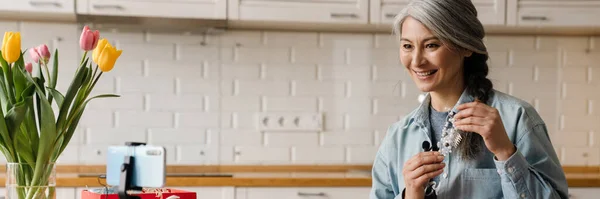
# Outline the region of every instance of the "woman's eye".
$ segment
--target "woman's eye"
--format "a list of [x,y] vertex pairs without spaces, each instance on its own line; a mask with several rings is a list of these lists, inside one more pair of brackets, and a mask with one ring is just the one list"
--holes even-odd
[[436,48],[440,46],[437,44],[428,44],[427,43],[426,48]]
[[412,47],[413,46],[409,44],[405,44],[404,43],[403,48],[407,49],[411,49]]

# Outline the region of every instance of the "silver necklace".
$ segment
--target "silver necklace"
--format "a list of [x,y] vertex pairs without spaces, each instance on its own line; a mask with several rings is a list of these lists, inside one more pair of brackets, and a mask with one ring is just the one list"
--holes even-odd
[[453,150],[455,148],[459,145],[462,140],[461,131],[460,130],[455,128],[454,125],[454,117],[453,117],[456,113],[452,110],[448,115],[448,117],[442,130],[442,136],[440,140],[437,144],[438,148],[440,149],[440,153],[445,156],[448,156]]

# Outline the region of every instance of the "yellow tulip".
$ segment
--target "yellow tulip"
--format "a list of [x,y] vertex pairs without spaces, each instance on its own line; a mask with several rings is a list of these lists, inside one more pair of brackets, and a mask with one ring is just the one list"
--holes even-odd
[[93,51],[92,56],[92,60],[93,58],[94,63],[99,64],[99,58],[101,54],[104,49],[104,48],[108,42],[106,39],[101,39],[100,41],[99,39],[97,46]]
[[[101,52],[101,53],[97,59],[97,63],[102,72],[107,72],[113,69],[117,59],[118,59],[122,52],[122,50],[118,50],[109,43],[106,43],[106,44]],[[99,44],[98,47],[100,46]]]
[[5,32],[4,39],[3,37],[2,52],[2,57],[9,63],[13,63],[17,61],[21,55],[21,39],[20,32]]

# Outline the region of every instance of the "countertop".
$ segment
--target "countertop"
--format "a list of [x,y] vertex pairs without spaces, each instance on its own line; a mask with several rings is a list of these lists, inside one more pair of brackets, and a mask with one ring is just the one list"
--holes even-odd
[[[217,166],[212,166],[218,169],[206,169],[207,167],[200,166],[196,168],[192,167],[183,167],[167,169],[168,173],[165,187],[205,186],[231,186],[254,187],[317,187],[321,186],[332,187],[352,187],[354,186],[365,187],[371,186],[371,177],[370,170],[366,169],[369,166],[265,166],[231,166],[224,169]],[[100,172],[88,172],[93,171],[102,170],[98,165],[95,169],[79,169],[79,172],[62,172],[57,168],[57,186],[62,187],[95,187],[102,186],[105,180],[98,177]],[[600,167],[570,167],[565,169],[566,174],[569,187],[600,187]],[[0,182],[5,180],[0,176]]]

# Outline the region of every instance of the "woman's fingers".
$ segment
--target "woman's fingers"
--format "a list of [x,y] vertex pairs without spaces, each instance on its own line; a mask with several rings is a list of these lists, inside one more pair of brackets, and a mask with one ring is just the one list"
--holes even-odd
[[435,170],[427,173],[415,179],[415,183],[420,185],[425,186],[428,181],[433,178],[439,175],[443,172],[443,169],[438,169],[440,170]]
[[473,117],[482,117],[484,118],[490,115],[490,111],[485,108],[477,107],[472,107],[474,108],[469,108],[461,110],[460,110],[454,115],[454,119],[456,120],[460,120],[464,118]]
[[414,170],[410,173],[408,177],[412,179],[417,179],[423,176],[423,175],[427,176],[432,174],[431,173],[439,170],[443,170],[444,166],[445,168],[445,163],[434,163],[436,164],[431,164],[423,165]]
[[423,165],[429,164],[433,164],[442,162],[444,158],[439,152],[435,151],[433,152],[423,152],[418,154],[414,156],[409,160],[405,166],[406,171],[413,171]]
[[478,117],[472,116],[473,117],[462,118],[464,119],[457,120],[454,122],[454,126],[467,125],[478,125],[480,126],[492,124],[491,123],[488,119],[482,117]]

